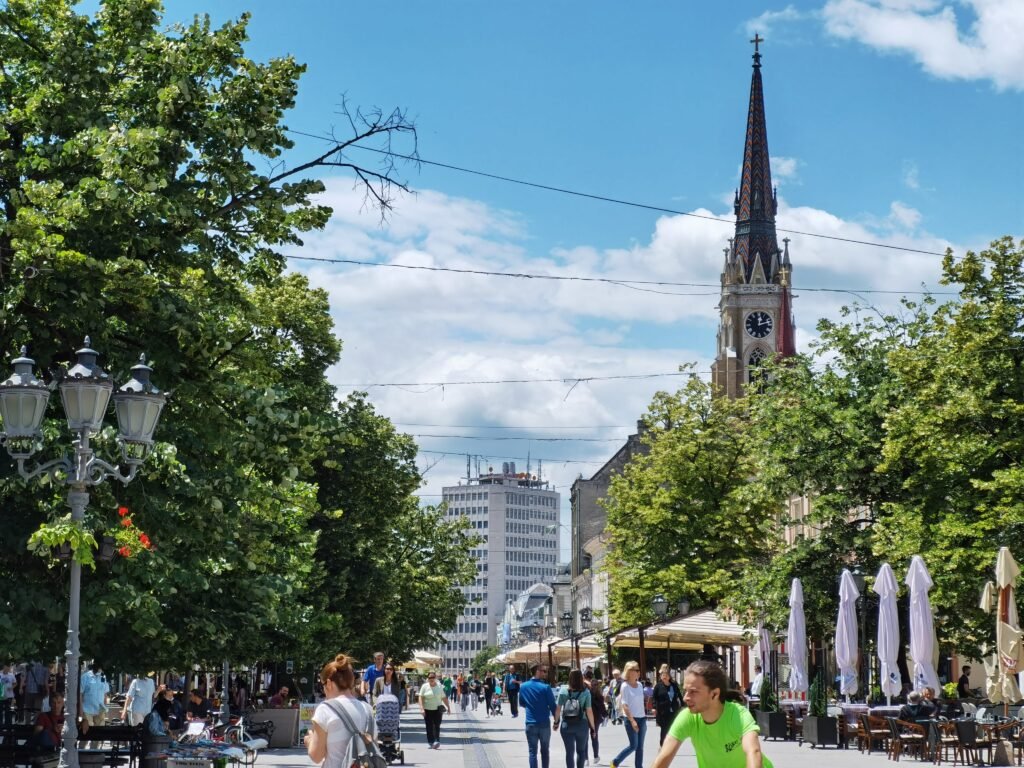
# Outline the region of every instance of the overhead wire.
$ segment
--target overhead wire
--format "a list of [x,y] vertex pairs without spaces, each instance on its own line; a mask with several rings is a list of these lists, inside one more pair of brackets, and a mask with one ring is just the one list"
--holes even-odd
[[[344,149],[357,149],[419,164],[433,166],[490,179],[571,196],[651,211],[717,222],[732,226],[732,223],[715,216],[677,210],[671,208],[574,190],[566,187],[544,184],[499,174],[482,171],[439,161],[426,160],[418,156],[404,154],[388,150],[354,144]],[[807,231],[776,227],[777,232],[797,235],[918,254],[944,256],[944,253],[909,247]],[[286,129],[289,133],[332,143],[339,143],[335,138],[294,129]]]

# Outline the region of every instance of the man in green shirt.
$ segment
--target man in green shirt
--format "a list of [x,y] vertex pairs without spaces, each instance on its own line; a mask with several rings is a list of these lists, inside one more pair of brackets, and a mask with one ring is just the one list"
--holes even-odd
[[698,768],[773,768],[772,763],[762,755],[756,722],[741,700],[739,692],[729,690],[727,677],[721,666],[711,661],[698,661],[688,667],[684,675],[683,700],[686,706],[675,719],[661,750],[650,768],[668,768],[683,741],[691,738],[696,753]]

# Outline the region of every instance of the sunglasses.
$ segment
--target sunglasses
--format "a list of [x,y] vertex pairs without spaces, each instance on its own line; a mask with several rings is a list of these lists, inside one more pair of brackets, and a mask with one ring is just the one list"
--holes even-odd
[[385,667],[385,671],[393,671],[394,669],[394,668],[390,666],[386,666],[388,667]]

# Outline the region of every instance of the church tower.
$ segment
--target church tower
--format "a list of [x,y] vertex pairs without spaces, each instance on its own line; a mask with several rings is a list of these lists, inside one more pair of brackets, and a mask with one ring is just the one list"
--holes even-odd
[[712,380],[720,394],[737,398],[750,386],[757,386],[760,366],[771,357],[788,357],[795,354],[795,338],[790,289],[792,276],[788,239],[783,240],[784,249],[779,249],[775,225],[777,198],[771,179],[761,72],[760,36],[755,35],[751,86],[740,187],[735,194],[734,207],[736,218],[735,235],[724,250],[725,258],[721,281],[720,318],[716,359],[712,366]]

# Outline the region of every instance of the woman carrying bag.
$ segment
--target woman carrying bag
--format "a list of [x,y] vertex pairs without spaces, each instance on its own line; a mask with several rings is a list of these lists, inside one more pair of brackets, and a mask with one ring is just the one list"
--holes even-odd
[[323,764],[323,768],[349,768],[353,762],[352,740],[359,737],[357,728],[371,735],[375,735],[375,723],[370,706],[355,697],[355,676],[350,657],[339,653],[335,659],[324,666],[320,673],[326,699],[316,707],[312,720],[313,728],[304,736],[308,755],[314,763]]
[[676,715],[682,706],[682,695],[676,682],[671,679],[668,664],[662,664],[659,670],[659,679],[653,690],[653,699],[655,710],[656,722],[660,729],[660,736],[659,745],[663,743]]

